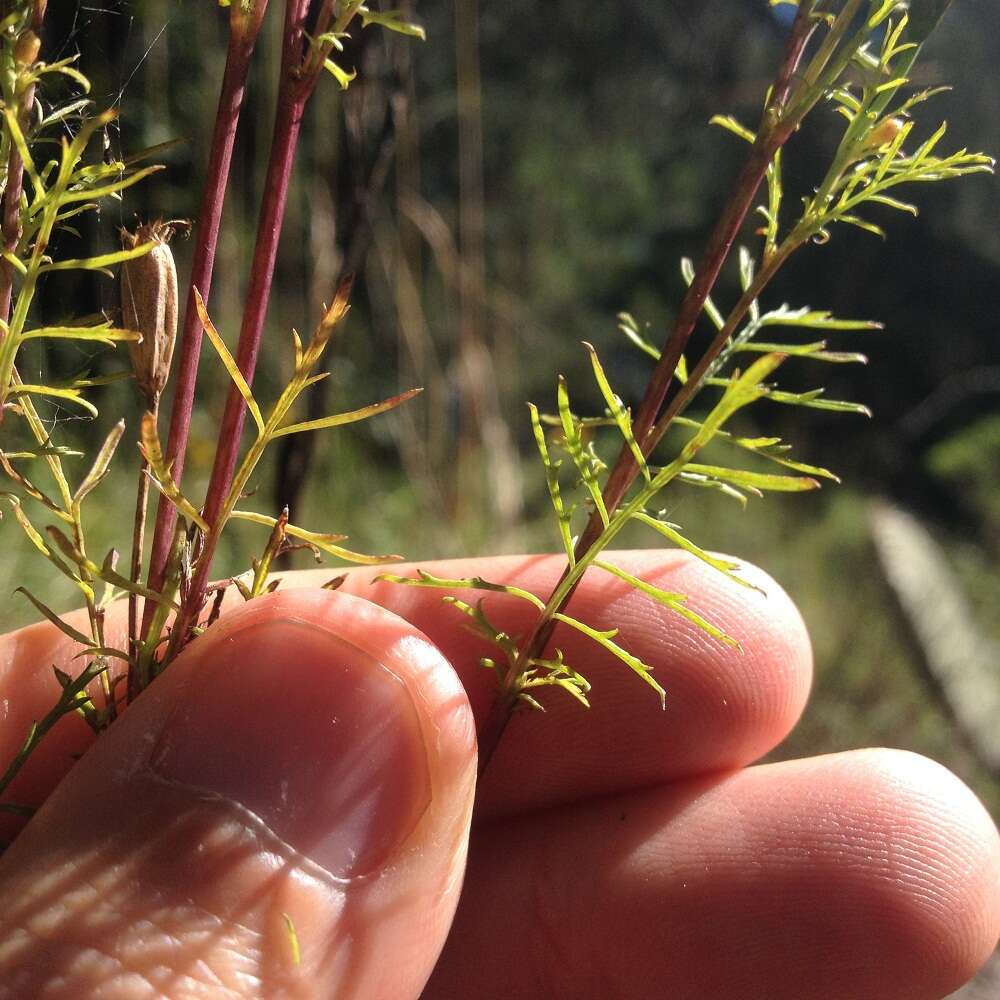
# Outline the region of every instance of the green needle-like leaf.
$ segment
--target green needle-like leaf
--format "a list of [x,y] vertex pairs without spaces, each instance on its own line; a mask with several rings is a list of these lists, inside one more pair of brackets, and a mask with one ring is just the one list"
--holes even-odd
[[448,589],[468,589],[508,594],[526,601],[540,610],[544,610],[546,604],[535,595],[516,586],[491,582],[479,577],[458,578],[450,579],[437,577],[421,569],[417,569],[418,577],[407,577],[390,574],[381,574],[372,582],[383,581],[412,586]]
[[108,434],[97,454],[89,471],[77,489],[73,496],[74,503],[79,505],[82,500],[100,484],[107,474],[114,455],[124,433],[125,427],[125,420],[119,420]]
[[686,595],[666,591],[638,578],[618,567],[596,559],[594,565],[621,579],[634,588],[648,595],[662,605],[693,623],[713,638],[733,648],[740,648],[739,643],[721,629],[685,606],[688,599]]
[[739,564],[710,554],[686,537],[673,525],[667,523],[644,512],[640,511],[632,515],[634,519],[654,529],[674,544],[695,556],[741,586],[753,589],[760,589],[741,577],[734,571],[739,568]]
[[767,474],[721,467],[689,463],[686,467],[686,471],[717,479],[750,490],[762,490],[788,492],[801,492],[820,488],[820,484],[817,480],[807,477]]
[[380,402],[359,409],[314,420],[297,423],[280,428],[271,435],[274,439],[286,435],[334,427],[356,422],[396,408],[422,392],[423,388],[415,388]]
[[593,461],[583,448],[579,422],[570,409],[568,390],[564,378],[560,375],[557,393],[557,400],[560,420],[564,435],[565,448],[580,473],[584,485],[605,527],[609,524],[609,517],[595,472]]
[[651,477],[644,454],[635,439],[632,427],[631,419],[618,396],[612,390],[594,347],[585,341],[584,346],[589,353],[595,379],[610,413],[634,458],[645,480],[649,482]]
[[209,339],[233,382],[242,396],[257,427],[259,435],[263,436],[265,428],[263,417],[250,387],[209,316],[203,299],[198,289],[194,289],[195,302],[199,318]]
[[618,635],[618,630],[601,631],[595,629],[576,619],[562,613],[556,612],[553,618],[570,626],[593,640],[607,650],[624,663],[658,693],[661,703],[661,708],[665,708],[666,693],[652,675],[650,666],[617,644],[612,640]]
[[54,339],[96,341],[109,344],[116,342],[138,342],[142,337],[137,331],[115,328],[109,322],[90,327],[59,326],[38,328],[24,332],[19,339],[23,342],[33,339]]
[[92,639],[70,625],[24,587],[17,587],[14,592],[23,594],[41,614],[61,632],[77,642],[89,647],[92,643]]
[[170,468],[166,465],[156,427],[156,420],[152,413],[146,412],[142,418],[140,428],[140,450],[148,465],[151,481],[184,516],[195,524],[204,532],[209,532],[209,526],[194,506],[180,490],[172,476]]
[[15,397],[34,395],[49,397],[70,402],[84,409],[94,417],[98,416],[98,409],[82,396],[78,388],[63,388],[45,385],[22,383],[12,387],[8,391],[8,396]]
[[570,566],[575,563],[574,545],[570,529],[571,511],[564,508],[558,476],[560,462],[551,461],[544,432],[537,409],[533,404],[529,404],[533,432],[545,471],[547,485],[552,505],[555,512],[562,541]]
[[[348,537],[343,535],[335,535],[310,531],[288,523],[285,529],[288,535],[306,542],[329,554],[346,561],[359,564],[374,565],[401,560],[402,556],[394,554],[384,555],[371,555],[354,552],[333,543]],[[248,511],[234,510],[231,517],[263,525],[273,529],[277,521],[276,518]]]
[[405,20],[403,13],[399,10],[393,10],[381,12],[371,11],[367,6],[363,6],[358,9],[362,19],[362,26],[367,27],[372,24],[378,25],[397,33],[417,38],[421,40],[426,40],[426,33],[422,26]]
[[87,258],[57,260],[39,267],[39,273],[68,270],[92,270],[101,271],[111,276],[111,272],[108,270],[111,266],[144,256],[157,245],[153,242],[149,242],[132,249],[122,250]]

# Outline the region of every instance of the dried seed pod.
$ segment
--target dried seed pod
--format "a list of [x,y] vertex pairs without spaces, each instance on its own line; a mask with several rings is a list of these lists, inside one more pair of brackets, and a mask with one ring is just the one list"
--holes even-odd
[[124,327],[137,331],[143,336],[141,342],[128,344],[137,383],[151,405],[160,395],[168,378],[177,331],[178,297],[176,269],[169,243],[175,231],[175,224],[156,222],[141,225],[134,234],[122,229],[123,247],[130,249],[151,241],[157,244],[144,256],[124,262],[121,269],[121,296]]
[[867,149],[881,149],[892,143],[903,129],[906,121],[898,117],[890,117],[884,119],[876,125],[869,135],[865,145]]
[[37,34],[29,29],[19,35],[14,47],[14,59],[18,67],[33,65],[37,59],[40,49],[41,41]]

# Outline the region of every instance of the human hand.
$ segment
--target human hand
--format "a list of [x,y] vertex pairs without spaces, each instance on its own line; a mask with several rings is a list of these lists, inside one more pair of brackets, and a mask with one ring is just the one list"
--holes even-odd
[[[81,721],[64,719],[25,770],[10,798],[46,803],[0,860],[0,999],[169,997],[508,998],[670,997],[674,1000],[925,1000],[942,997],[970,976],[994,946],[1000,924],[1000,839],[975,796],[944,769],[915,755],[879,749],[748,768],[787,734],[805,704],[811,669],[808,641],[795,608],[772,582],[759,578],[768,597],[739,588],[682,554],[631,553],[618,558],[633,573],[681,593],[743,642],[743,654],[727,649],[611,578],[587,577],[573,601],[575,613],[597,627],[619,627],[623,643],[652,665],[668,694],[667,710],[619,663],[570,631],[558,638],[568,661],[592,679],[593,709],[552,696],[546,712],[515,716],[478,790],[470,844],[468,837],[475,781],[475,722],[488,710],[493,678],[475,664],[485,650],[436,592],[369,583],[375,571],[353,571],[339,593],[290,589],[323,582],[317,574],[289,574],[280,592],[230,612],[174,664],[75,765],[93,738]],[[70,642],[48,625],[0,639],[0,760],[10,759],[30,722],[53,703],[52,663],[80,669]],[[426,565],[444,577],[479,572],[542,593],[562,568],[554,556]],[[488,612],[498,625],[517,632],[531,609],[502,595],[489,595]],[[467,846],[470,863],[458,901]]]

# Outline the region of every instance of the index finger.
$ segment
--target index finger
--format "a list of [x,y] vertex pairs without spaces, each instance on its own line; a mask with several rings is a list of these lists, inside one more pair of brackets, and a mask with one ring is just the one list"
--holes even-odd
[[[742,767],[776,746],[793,726],[806,700],[811,676],[811,654],[804,626],[793,604],[777,584],[750,566],[744,572],[761,590],[742,588],[683,552],[617,552],[607,556],[630,573],[662,588],[690,595],[690,605],[741,642],[738,650],[713,640],[697,627],[605,573],[589,572],[571,602],[570,612],[596,629],[619,628],[617,641],[651,666],[668,695],[663,711],[655,694],[610,653],[566,626],[558,626],[552,642],[593,685],[590,711],[557,690],[542,695],[546,712],[518,712],[511,721],[481,785],[478,807],[480,818],[507,814]],[[465,617],[441,602],[442,592],[373,581],[385,568],[351,571],[342,588],[390,609],[426,634],[458,670],[481,726],[492,701],[496,678],[478,662],[497,650],[467,630]],[[0,767],[15,754],[31,722],[47,712],[59,694],[51,666],[78,671],[84,662],[73,658],[79,648],[51,626],[43,623],[0,638],[0,703],[6,715],[0,728]],[[5,798],[37,806],[94,738],[80,717],[67,716],[52,730]],[[565,564],[561,557],[532,555],[419,563],[420,567],[448,579],[478,574],[547,597]],[[515,597],[490,593],[483,604],[492,621],[515,636],[530,627],[535,610]],[[329,576],[329,570],[284,574],[283,588],[318,586]],[[121,629],[121,608],[109,611],[108,636]],[[0,817],[9,835],[18,825],[14,817]],[[416,565],[392,568],[395,573],[410,574]]]

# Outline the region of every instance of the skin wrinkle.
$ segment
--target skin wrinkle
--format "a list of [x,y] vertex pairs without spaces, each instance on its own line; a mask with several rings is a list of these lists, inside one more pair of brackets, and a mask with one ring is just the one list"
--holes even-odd
[[[86,970],[73,971],[74,966],[93,964],[94,957],[104,957],[120,966],[120,973],[102,972],[101,993],[120,984],[123,975],[130,981],[136,976],[157,991],[156,995],[168,996],[141,965],[156,955],[150,951],[151,937],[138,933],[137,923],[133,922],[128,928],[124,942],[119,935],[108,937],[108,948],[101,950],[91,946],[76,955],[64,977],[71,981],[80,981],[81,974],[87,979]],[[99,940],[115,931],[111,923],[120,924],[125,908],[119,909],[114,900],[115,896],[127,896],[127,888],[118,885],[116,871],[110,869],[101,876],[110,884],[81,887],[82,891],[74,894],[78,899],[63,897],[66,912],[53,930],[64,933],[66,926],[75,926],[77,934],[89,928],[88,937]],[[174,919],[183,936],[183,944],[191,946],[192,913],[212,919],[217,927],[223,926],[219,919],[190,900],[173,906]],[[239,943],[233,942],[232,951],[243,959],[254,950],[249,947],[251,937],[260,937],[249,928],[233,923],[244,934]],[[143,903],[144,921],[151,924],[158,911],[149,907],[148,889]],[[177,976],[175,969],[171,974],[173,984],[188,980],[190,975]],[[162,938],[182,940],[162,927],[159,933]],[[219,981],[218,986],[232,995],[237,994]],[[117,895],[108,893],[117,886]],[[94,918],[104,918],[95,926]]]
[[[891,835],[882,842],[872,843],[867,828],[871,821],[837,811],[838,803],[825,803],[822,836],[816,849],[828,857],[836,858],[838,870],[859,873],[870,883],[883,883],[887,888],[894,889],[901,883],[905,883],[909,894],[924,905],[927,912],[945,919],[947,914],[955,912],[958,895],[955,889],[954,876],[944,880],[926,863],[929,858],[950,864],[955,854],[951,851],[946,855],[929,840],[927,832],[918,832],[894,822]],[[798,831],[790,828],[775,847],[778,852],[788,851],[793,858],[803,849],[797,844]],[[878,807],[890,821],[896,812],[888,802],[878,801]],[[916,792],[915,796],[926,806],[929,800]],[[787,839],[789,846],[786,850],[781,844]],[[936,825],[938,833],[944,833],[940,825]]]
[[[532,986],[533,966],[465,961],[464,955],[487,956],[492,926],[531,927],[539,900],[548,900],[547,922],[572,949],[559,966],[586,970],[600,947],[617,956],[620,996],[653,996],[669,982],[671,1000],[705,1000],[708,996],[752,1000],[932,1000],[956,988],[986,955],[979,953],[990,932],[962,933],[972,915],[995,912],[995,884],[981,878],[983,863],[995,862],[995,830],[969,792],[935,766],[902,752],[853,752],[812,761],[775,764],[644,792],[598,798],[568,809],[542,810],[516,821],[507,817],[481,828],[467,879],[468,892],[497,900],[489,921],[474,909],[460,909],[453,944],[427,994],[428,1000],[476,995],[477,983],[489,983],[490,995],[607,1000],[614,992],[596,991],[585,980],[545,993]],[[536,901],[529,914],[509,887],[515,865],[499,856],[500,847],[512,858],[532,858]],[[949,812],[967,817],[961,841],[934,818]],[[929,847],[919,879],[912,878],[921,843]],[[548,893],[539,884],[545,871],[555,872]],[[527,957],[543,961],[526,938]],[[978,859],[979,878],[965,858]],[[906,838],[893,832],[908,827]],[[927,885],[935,898],[928,906]]]

